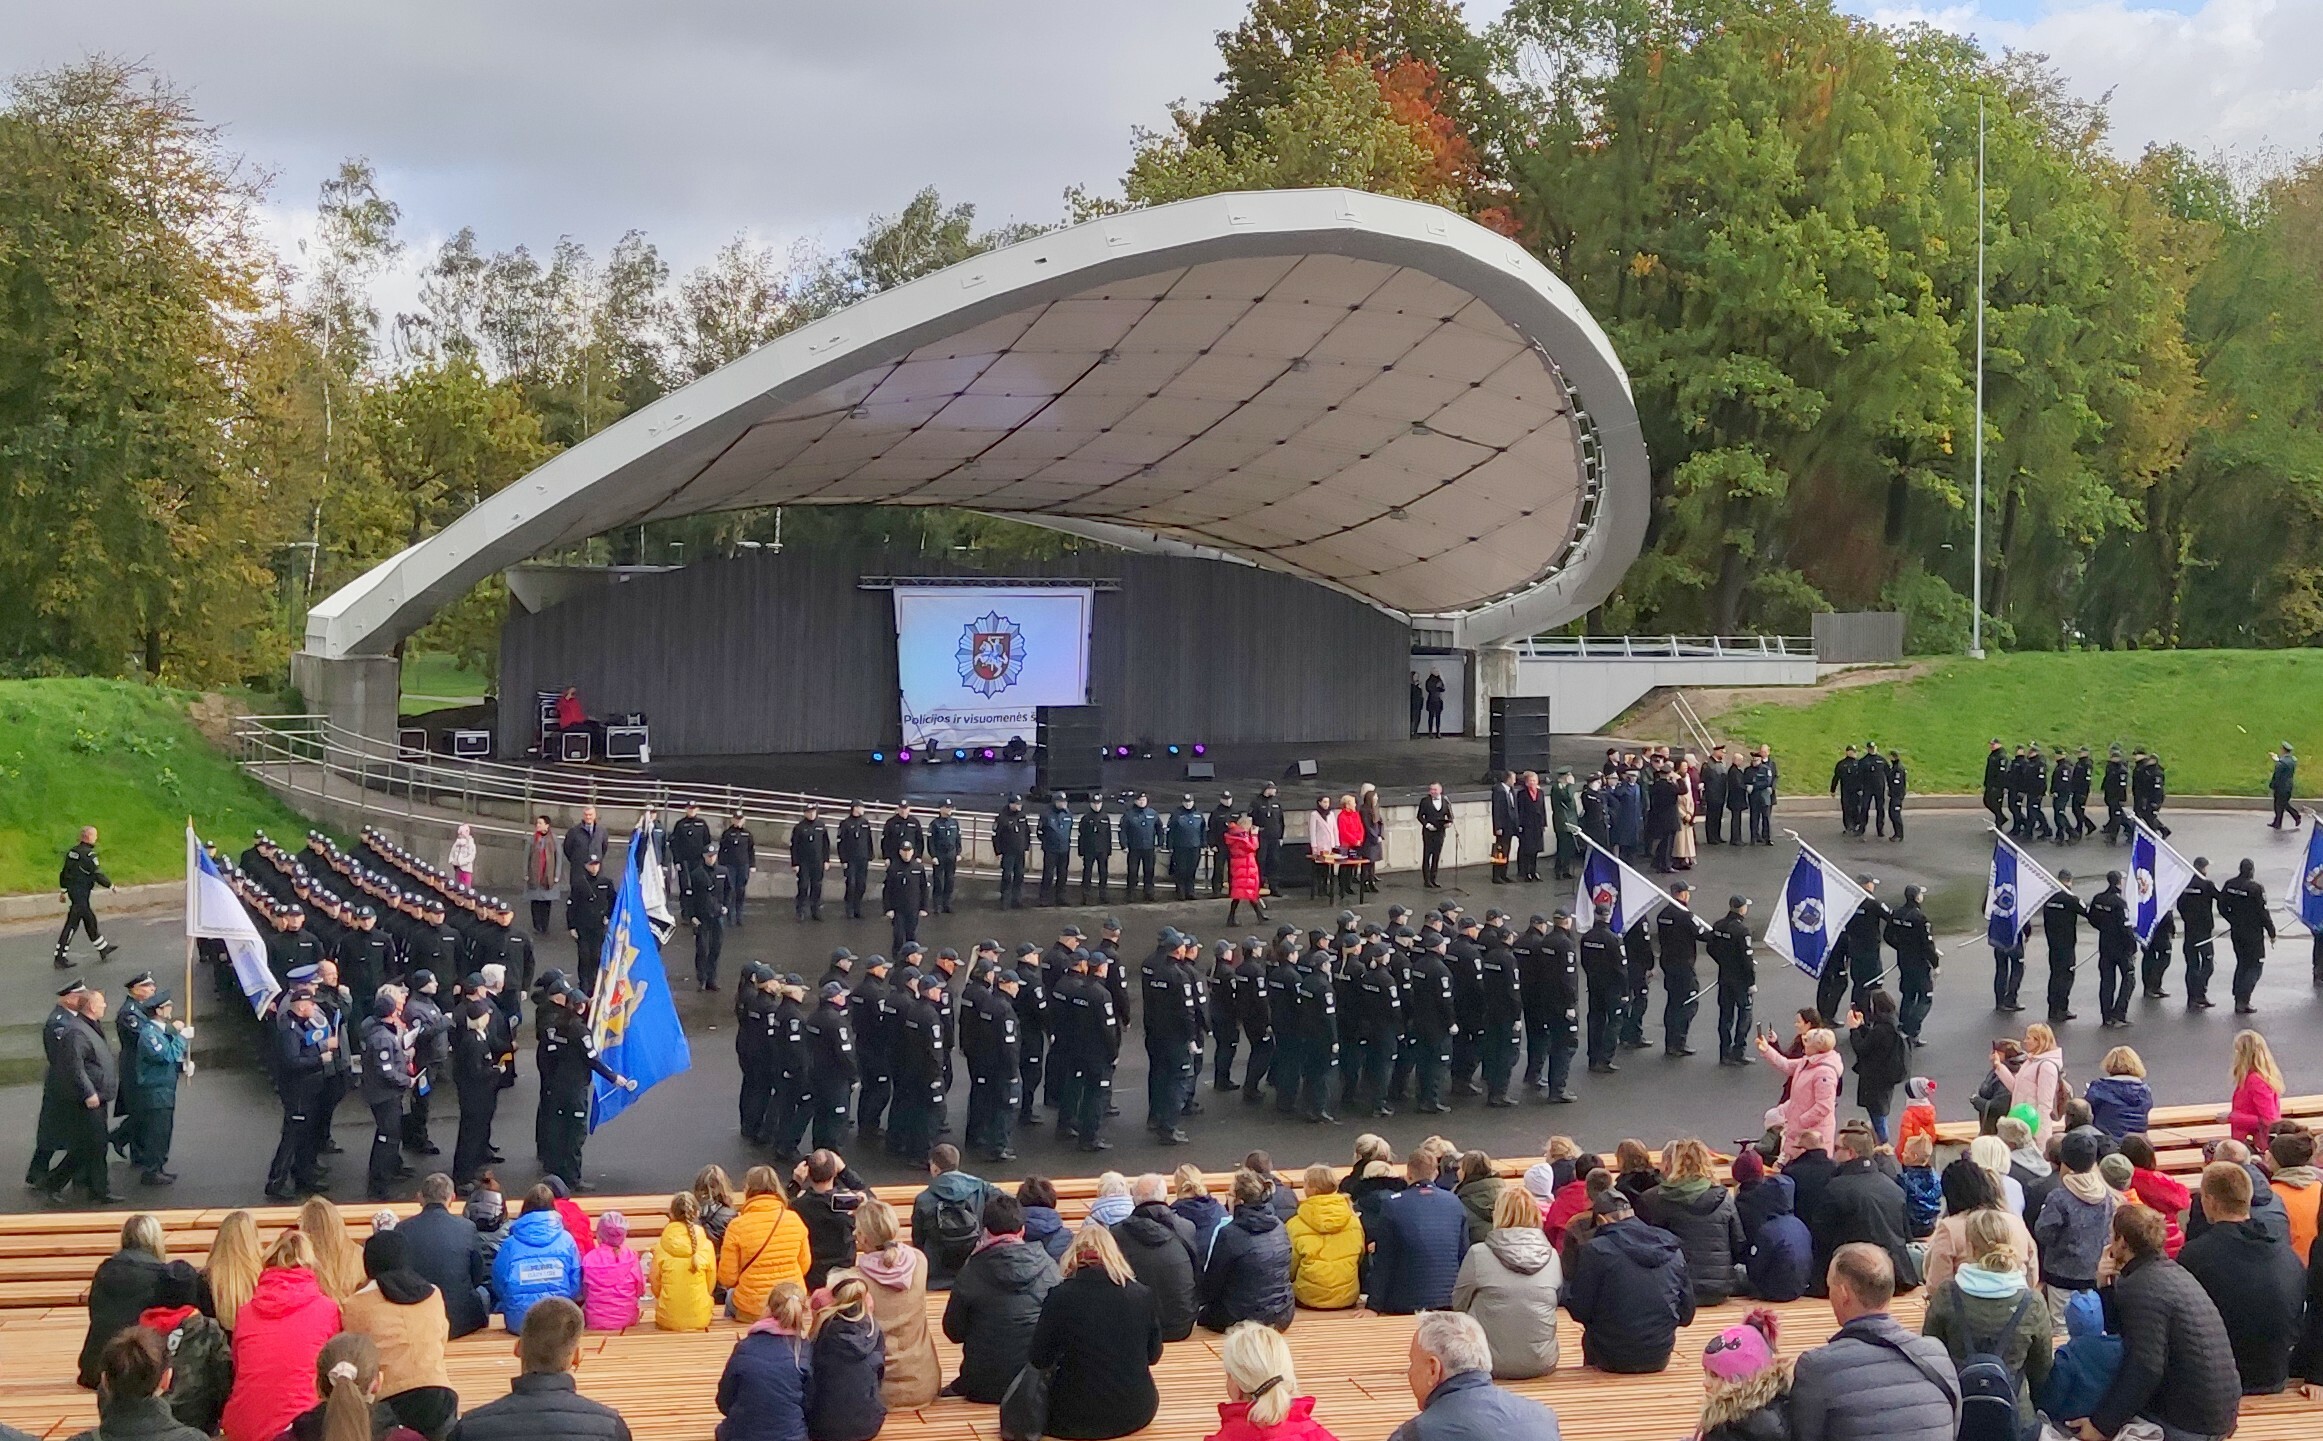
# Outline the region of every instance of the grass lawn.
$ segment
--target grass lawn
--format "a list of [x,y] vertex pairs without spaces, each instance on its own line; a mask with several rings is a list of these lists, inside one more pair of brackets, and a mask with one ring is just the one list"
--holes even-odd
[[184,871],[183,825],[190,813],[200,834],[238,853],[254,828],[299,837],[309,825],[246,777],[192,725],[185,712],[188,694],[124,681],[77,679],[0,680],[0,893],[37,892],[53,888],[61,856],[85,823],[100,827],[100,858],[116,885],[182,878]]
[[481,674],[462,668],[453,656],[434,653],[409,653],[404,658],[401,671],[401,710],[406,714],[478,702],[486,695],[487,682]]
[[1954,657],[1914,680],[1837,690],[1806,706],[1766,703],[1726,712],[1706,722],[1716,735],[1767,743],[1812,790],[1845,744],[1871,742],[1903,750],[1915,792],[1980,791],[1987,743],[1997,735],[2010,745],[2038,741],[2052,757],[2056,746],[2089,745],[2100,766],[2111,743],[2159,751],[2171,794],[2262,795],[2267,790],[2272,749],[2287,739],[2300,755],[2299,794],[2323,794],[2323,650],[2016,653],[1978,661]]

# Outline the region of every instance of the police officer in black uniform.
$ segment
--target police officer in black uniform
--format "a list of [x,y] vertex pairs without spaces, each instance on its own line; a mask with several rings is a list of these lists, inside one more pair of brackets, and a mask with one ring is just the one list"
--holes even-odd
[[1329,1107],[1333,1076],[1339,1057],[1336,993],[1329,970],[1328,934],[1318,929],[1309,933],[1308,946],[1300,955],[1294,967],[1296,979],[1292,1033],[1295,1038],[1295,1105],[1304,1119],[1313,1124],[1338,1124]]
[[940,978],[917,974],[908,967],[900,972],[898,988],[907,995],[899,1014],[894,1055],[894,1099],[886,1139],[887,1153],[904,1158],[924,1158],[935,1144],[937,1117],[940,1109],[944,1038],[937,997],[941,991]]
[[850,1008],[853,1037],[860,1060],[861,1085],[856,1102],[856,1122],[859,1136],[866,1138],[881,1132],[894,1091],[893,1057],[894,1029],[900,1017],[902,999],[889,984],[891,964],[886,956],[874,955],[865,959],[862,979],[856,984]]
[[821,984],[818,1005],[805,1022],[804,1031],[808,1049],[814,1145],[820,1149],[837,1149],[845,1141],[858,1071],[858,1051],[849,1011],[850,994],[844,982],[833,980]]
[[716,992],[726,912],[724,881],[707,849],[684,864],[685,910],[693,929],[694,969],[698,987],[705,992]]
[[83,826],[77,843],[64,852],[58,881],[60,898],[68,903],[68,913],[57,939],[54,964],[59,970],[72,966],[68,947],[75,927],[83,927],[103,961],[119,945],[103,936],[90,903],[94,888],[113,889],[113,884],[101,868],[97,850],[98,830],[93,826]]
[[1479,973],[1483,1004],[1479,1054],[1487,1106],[1503,1108],[1516,1104],[1508,1093],[1517,1058],[1523,1015],[1517,960],[1513,948],[1514,934],[1504,927],[1488,923],[1482,928]]
[[277,1151],[270,1165],[265,1194],[271,1199],[288,1202],[297,1192],[320,1193],[325,1183],[318,1164],[318,1138],[314,1118],[319,1112],[326,1066],[339,1045],[326,1019],[319,1014],[311,984],[298,984],[287,990],[272,1032],[274,1080],[284,1113]]
[[945,798],[939,806],[937,816],[929,823],[927,858],[930,864],[934,910],[947,914],[952,913],[958,863],[964,848],[963,832],[950,798]]
[[576,943],[576,973],[584,990],[592,990],[603,952],[606,931],[615,894],[613,886],[601,873],[601,861],[595,854],[589,854],[582,870],[573,875],[567,899],[566,917],[568,930]]
[[1718,1030],[1721,1066],[1749,1066],[1747,1049],[1752,1029],[1752,1014],[1756,979],[1753,939],[1747,921],[1749,899],[1739,895],[1730,896],[1728,913],[1713,926],[1706,946],[1718,972]]
[[2252,997],[2262,974],[2267,944],[2277,938],[2262,884],[2255,879],[2253,862],[2246,858],[2239,863],[2237,876],[2221,886],[2218,907],[2221,919],[2226,921],[2237,964],[2232,981],[2236,1015],[2253,1014]]
[[1017,1006],[1026,982],[1015,967],[1003,967],[994,972],[974,1004],[977,1023],[972,1032],[963,1026],[963,1038],[971,1034],[977,1038],[967,1056],[972,1077],[964,1138],[990,1162],[1005,1162],[1016,1157],[1010,1146],[1012,1121],[1022,1100],[1022,1039],[1026,1032]]
[[1190,938],[1172,929],[1165,929],[1154,952],[1142,963],[1139,974],[1145,1047],[1148,1065],[1148,1127],[1164,1145],[1178,1145],[1191,1139],[1178,1125],[1191,1074],[1200,1057],[1200,1009],[1194,986],[1178,963],[1193,946]]
[[1512,947],[1517,964],[1518,984],[1524,1017],[1525,1051],[1524,1084],[1529,1087],[1538,1085],[1545,1069],[1552,1029],[1553,985],[1549,972],[1551,963],[1545,948],[1551,929],[1549,916],[1534,913]]
[[2208,878],[2208,857],[2196,856],[2192,862],[2194,873],[2176,906],[2183,923],[2181,944],[2185,970],[2186,1000],[2189,1009],[2210,1009],[2216,1004],[2208,998],[2207,987],[2215,966],[2215,915],[2220,896],[2219,887]]
[[2072,890],[2073,872],[2061,869],[2054,874],[2061,888],[2045,901],[2040,915],[2048,956],[2047,1019],[2053,1026],[2076,1018],[2070,1007],[2075,977],[2079,921],[2089,913]]
[[1928,919],[1921,905],[1923,891],[1918,885],[1907,885],[1903,891],[1904,904],[1896,909],[1884,929],[1885,942],[1895,951],[1899,988],[1898,1028],[1908,1043],[1915,1047],[1922,1044],[1920,1031],[1932,1007],[1936,972],[1941,964]]
[[1619,1069],[1614,1059],[1628,983],[1622,940],[1611,928],[1611,906],[1595,906],[1593,924],[1576,942],[1580,967],[1587,986],[1588,1019],[1587,1052],[1590,1073],[1609,1074]]
[[1030,820],[1023,813],[1021,795],[1010,794],[993,823],[992,843],[1000,872],[999,901],[1007,909],[1021,909],[1027,857],[1032,839]]
[[772,1095],[767,1114],[768,1137],[778,1159],[787,1165],[798,1160],[813,1113],[811,1068],[812,1055],[806,1032],[808,989],[803,975],[788,972],[772,980],[776,1004],[773,1029]]
[[1090,883],[1093,875],[1097,886],[1097,902],[1110,902],[1110,865],[1115,843],[1113,818],[1103,810],[1102,796],[1094,793],[1088,798],[1087,809],[1079,819],[1077,827],[1077,852],[1081,861],[1079,903],[1084,906],[1090,905]]
[[1261,896],[1279,895],[1278,874],[1281,848],[1285,833],[1286,818],[1276,785],[1270,781],[1263,785],[1250,810],[1250,819],[1258,837],[1257,861],[1259,865]]
[[1994,829],[2002,828],[2007,820],[2003,807],[2008,788],[2008,757],[2004,751],[2002,739],[1995,737],[1990,742],[1984,766],[1982,785],[1982,803],[1991,816]]
[[930,878],[925,865],[918,859],[914,842],[906,837],[900,841],[883,880],[881,908],[891,923],[891,947],[901,960],[904,946],[915,941],[920,920],[928,914],[932,903]]
[[1270,974],[1268,949],[1254,938],[1247,938],[1233,964],[1230,983],[1227,1025],[1217,1030],[1217,1043],[1223,1052],[1229,1028],[1238,1032],[1249,1050],[1241,1089],[1245,1105],[1256,1106],[1263,1100],[1262,1080],[1275,1075],[1274,994]]
[[1690,1028],[1698,1012],[1700,985],[1697,970],[1697,958],[1701,937],[1708,927],[1690,910],[1691,886],[1682,880],[1669,887],[1676,904],[1664,907],[1654,918],[1665,1001],[1664,1014],[1665,1054],[1676,1058],[1696,1054],[1689,1044]]
[[846,914],[849,919],[861,919],[868,888],[869,869],[875,846],[875,838],[861,801],[850,805],[849,815],[839,823],[835,846],[843,875],[843,895]]
[[1076,831],[1076,822],[1069,810],[1067,796],[1061,792],[1053,793],[1051,808],[1040,817],[1038,828],[1043,867],[1040,880],[1039,901],[1041,905],[1061,907],[1066,904],[1065,892],[1066,878]]
[[1645,1049],[1648,1044],[1644,1031],[1645,1017],[1650,1006],[1651,984],[1656,962],[1648,920],[1639,920],[1627,928],[1621,938],[1628,988],[1623,1007],[1620,1044],[1625,1049]]
[[2128,1025],[2127,1008],[2136,986],[2137,944],[2120,871],[2110,871],[2104,889],[2088,903],[2085,913],[2098,941],[2100,1025],[2109,1029]]
[[505,1014],[490,996],[474,989],[455,1011],[451,1034],[452,1072],[460,1115],[451,1174],[456,1186],[472,1187],[480,1171],[494,1160],[491,1150],[491,1131],[500,1090],[513,1081],[513,1046],[506,1028]]
[[1439,930],[1416,945],[1405,974],[1406,1034],[1414,1071],[1414,1098],[1417,1114],[1434,1115],[1448,1113],[1444,1090],[1457,1025],[1452,977],[1446,959],[1448,940]]
[[803,817],[791,830],[788,845],[789,862],[794,873],[794,917],[798,920],[820,920],[824,874],[834,851],[830,829],[819,816],[819,806],[809,803]]
[[1052,994],[1051,1004],[1062,1016],[1050,1061],[1053,1071],[1062,1071],[1060,1133],[1074,1136],[1083,1152],[1095,1152],[1111,1148],[1100,1132],[1110,1103],[1115,1052],[1119,1039],[1119,1022],[1109,989],[1092,971],[1093,954],[1075,949],[1070,970]]
[[2108,845],[2130,836],[2131,826],[2128,810],[2131,797],[2131,772],[2119,746],[2115,745],[2110,748],[2102,779],[2102,793],[2108,812],[2104,833]]
[[392,1184],[413,1174],[412,1169],[403,1165],[400,1151],[405,1100],[417,1080],[413,1060],[394,992],[377,994],[361,1029],[361,1099],[373,1118],[374,1130],[366,1174],[367,1198],[378,1203],[389,1199]]
[[536,1119],[536,1150],[542,1170],[563,1180],[571,1191],[584,1192],[596,1189],[582,1174],[583,1150],[587,1136],[592,1074],[626,1090],[635,1091],[636,1082],[613,1071],[598,1054],[584,1012],[588,999],[569,984],[550,992],[536,1018],[537,1036],[536,1063],[540,1088]]
[[744,1139],[758,1144],[769,1138],[769,1115],[774,1086],[777,1018],[777,998],[774,993],[775,973],[762,962],[754,960],[744,966],[734,1000],[735,1048],[739,1072],[738,1129]]

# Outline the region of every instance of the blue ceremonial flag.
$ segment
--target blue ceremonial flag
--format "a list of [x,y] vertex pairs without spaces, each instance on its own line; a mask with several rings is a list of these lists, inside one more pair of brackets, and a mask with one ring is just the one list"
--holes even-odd
[[1585,833],[1575,832],[1586,852],[1573,912],[1579,929],[1592,925],[1595,906],[1610,906],[1612,913],[1609,924],[1616,933],[1622,933],[1653,915],[1660,908],[1673,900],[1647,877],[1597,846]]
[[607,1124],[656,1083],[691,1068],[690,1048],[675,1008],[662,959],[661,944],[652,925],[636,859],[647,849],[633,844],[609,923],[591,1007],[592,1041],[607,1067],[636,1082],[636,1090],[622,1089],[599,1076],[594,1079],[590,1111],[591,1132]]
[[2309,840],[2297,885],[2300,918],[2312,930],[2323,931],[2323,815],[2318,815],[2310,824]]
[[2013,949],[2047,901],[2064,888],[2059,882],[2007,837],[1996,831],[1986,906],[1989,944],[2001,950]]
[[1804,972],[1819,979],[1827,959],[1845,926],[1869,895],[1858,884],[1802,841],[1799,855],[1786,881],[1782,907],[1770,922],[1765,938],[1767,944]]
[[2168,915],[2194,874],[2190,864],[2142,820],[2133,818],[2134,833],[2132,842],[2130,887],[2131,913],[2136,937],[2141,944],[2150,944],[2157,925]]

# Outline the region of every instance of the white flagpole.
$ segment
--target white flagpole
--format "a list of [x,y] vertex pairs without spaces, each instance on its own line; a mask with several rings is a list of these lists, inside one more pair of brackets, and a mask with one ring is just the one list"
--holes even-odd
[[1975,325],[1975,404],[1973,450],[1973,487],[1972,628],[1970,658],[1983,659],[1985,654],[1982,639],[1982,571],[1984,556],[1984,527],[1983,442],[1985,374],[1986,211],[1985,184],[1986,121],[1984,99],[1980,94],[1978,108],[1977,193],[1977,267]]

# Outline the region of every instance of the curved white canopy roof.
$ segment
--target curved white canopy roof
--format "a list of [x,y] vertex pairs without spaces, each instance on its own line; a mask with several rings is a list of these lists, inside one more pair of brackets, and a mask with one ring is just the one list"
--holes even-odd
[[327,658],[382,653],[494,570],[622,525],[749,506],[858,503],[956,505],[1144,550],[1202,554],[1251,563],[1331,586],[1411,621],[1438,643],[1471,647],[1561,624],[1604,598],[1643,544],[1651,482],[1627,379],[1605,335],[1568,289],[1519,246],[1437,207],[1341,189],[1219,195],[1095,220],[967,260],[785,335],[560,454],[447,527],[342,588],[310,612],[306,649]]

